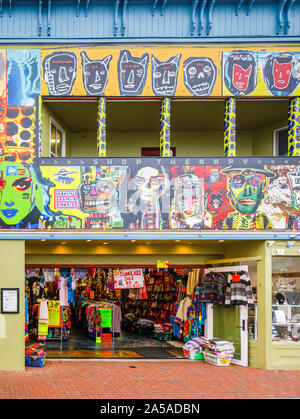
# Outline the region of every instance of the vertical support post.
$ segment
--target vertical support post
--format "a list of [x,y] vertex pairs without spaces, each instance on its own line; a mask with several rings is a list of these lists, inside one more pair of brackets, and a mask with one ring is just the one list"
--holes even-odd
[[104,97],[99,97],[98,103],[97,114],[97,151],[98,157],[106,157],[106,98]]
[[164,97],[161,104],[161,119],[160,142],[160,156],[163,157],[170,157],[171,155],[170,142],[170,122],[171,102],[171,98],[169,97]]
[[38,121],[38,156],[36,157],[41,157],[42,153],[41,154],[42,144],[42,99],[41,95],[39,95],[38,100],[38,111],[37,115]]
[[288,156],[300,156],[300,97],[293,97],[290,101],[289,106],[288,129]]
[[231,156],[236,156],[236,101],[234,97],[230,97],[225,101],[224,124],[224,157]]

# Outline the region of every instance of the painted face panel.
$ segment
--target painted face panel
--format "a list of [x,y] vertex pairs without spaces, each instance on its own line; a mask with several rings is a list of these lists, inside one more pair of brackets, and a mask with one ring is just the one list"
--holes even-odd
[[[185,218],[188,218],[196,216],[200,214],[202,210],[201,193],[201,185],[199,177],[191,174],[180,175],[176,181],[177,190],[177,200],[176,205],[178,205],[178,210],[182,213]],[[179,195],[178,193],[179,189]]]
[[247,169],[238,173],[231,173],[229,180],[229,185],[230,191],[228,195],[234,208],[241,213],[246,214],[250,214],[256,212],[256,211],[264,198],[266,189],[266,177],[262,174],[255,173],[255,171],[251,169]]
[[81,206],[83,211],[88,213],[99,212],[108,212],[114,205],[116,201],[117,197],[117,192],[115,187],[111,181],[105,180],[98,180],[94,181],[90,181],[89,183],[85,183],[81,184],[80,189]]
[[54,95],[58,96],[63,95],[70,95],[76,78],[77,64],[77,59],[75,54],[71,52],[55,52],[45,58],[43,64],[44,74],[44,78],[47,84],[49,91],[50,95]]
[[100,96],[104,95],[104,91],[108,81],[108,73],[110,60],[112,59],[112,55],[110,55],[101,60],[90,60],[87,55],[83,50],[81,53],[82,62],[83,78],[84,87],[88,95],[95,96]]
[[299,81],[297,77],[297,68],[298,62],[294,55],[287,53],[279,53],[277,54],[268,56],[268,57],[263,68],[263,74],[266,85],[271,94],[278,96],[284,96],[292,94],[298,85]]
[[0,217],[6,224],[11,225],[17,224],[21,221],[28,215],[32,208],[33,182],[30,171],[27,166],[20,163],[15,163],[3,162],[1,164],[0,179]]
[[298,213],[300,212],[300,178],[299,167],[296,167],[293,172],[289,173],[288,174],[288,180],[292,195],[292,204]]
[[279,63],[276,58],[275,60],[274,58],[273,71],[274,83],[275,87],[279,89],[283,89],[287,87],[289,83],[292,74],[292,70],[293,66],[291,61],[287,63]]
[[256,71],[256,61],[253,55],[247,52],[240,51],[230,54],[227,59],[224,66],[224,81],[227,89],[234,95],[241,96],[248,95],[255,90],[257,82],[256,79],[257,78]]
[[146,79],[149,59],[149,55],[146,53],[140,58],[132,57],[129,51],[124,50],[120,52],[120,57],[118,63],[119,88],[122,95],[125,96],[133,96],[141,94],[144,88],[145,83]]
[[152,85],[155,95],[160,96],[172,96],[176,93],[178,73],[181,54],[171,57],[167,62],[161,62],[156,58],[152,54]]
[[139,192],[141,198],[145,201],[153,201],[158,199],[162,194],[162,190],[161,186],[163,186],[165,182],[165,175],[158,172],[158,170],[150,167],[146,167],[139,170],[135,178],[135,183]]
[[209,96],[211,93],[215,83],[216,77],[216,68],[212,60],[208,58],[202,57],[196,57],[194,58],[190,58],[184,62],[183,66],[184,72],[184,82],[186,86],[191,93],[196,96]]

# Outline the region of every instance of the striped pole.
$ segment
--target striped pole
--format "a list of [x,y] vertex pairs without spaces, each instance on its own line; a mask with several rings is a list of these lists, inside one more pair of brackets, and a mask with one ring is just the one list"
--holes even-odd
[[288,156],[300,156],[300,97],[295,97],[290,100],[289,106],[288,129]]
[[161,119],[160,142],[160,156],[163,157],[170,157],[171,155],[170,142],[170,121],[171,103],[171,99],[168,97],[164,97],[161,104]]
[[236,101],[234,97],[230,97],[225,101],[224,124],[224,157],[231,156],[236,156]]
[[97,114],[97,151],[98,157],[105,157],[106,155],[106,99],[103,97],[99,97],[98,103]]

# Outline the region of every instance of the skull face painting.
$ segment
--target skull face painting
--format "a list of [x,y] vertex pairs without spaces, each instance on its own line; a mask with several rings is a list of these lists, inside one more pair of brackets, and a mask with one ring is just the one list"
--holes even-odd
[[242,96],[248,95],[255,90],[256,86],[256,61],[252,54],[245,52],[233,52],[228,56],[224,66],[224,80],[226,87],[233,95]]
[[147,69],[149,60],[149,56],[146,52],[141,58],[133,57],[131,56],[130,52],[126,50],[121,50],[120,57],[118,63],[119,88],[122,96],[133,96],[140,95],[143,91],[146,79],[147,73]]
[[164,62],[160,62],[157,58],[152,55],[152,85],[155,95],[160,96],[172,96],[176,93],[178,73],[181,54],[176,55],[178,56],[172,56],[169,60]]
[[161,196],[162,192],[161,186],[165,183],[165,178],[164,174],[160,174],[158,170],[150,167],[146,167],[139,170],[135,178],[135,182],[137,186],[139,193],[141,199],[145,201],[150,201],[157,200]]
[[44,78],[47,84],[50,95],[61,96],[66,95],[70,95],[75,81],[77,68],[77,59],[75,54],[71,52],[54,52],[45,58],[43,62]]
[[215,83],[216,77],[216,68],[212,60],[208,58],[204,57],[193,57],[186,60],[183,65],[184,75],[184,83],[187,88],[193,95],[198,96],[209,96],[211,93]]
[[296,73],[297,63],[295,56],[289,53],[279,53],[277,54],[268,56],[268,57],[263,68],[263,73],[265,82],[268,89],[273,95],[278,96],[283,96],[290,95],[295,89],[299,83]]
[[90,60],[87,55],[86,52],[82,51],[81,54],[82,61],[83,79],[84,86],[87,94],[93,96],[103,96],[105,88],[107,84],[108,78],[108,73],[110,60],[112,59],[112,55],[110,55],[101,60]]

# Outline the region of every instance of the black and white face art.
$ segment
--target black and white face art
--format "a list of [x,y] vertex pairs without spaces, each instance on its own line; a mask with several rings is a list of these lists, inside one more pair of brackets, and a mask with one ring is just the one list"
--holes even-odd
[[100,60],[90,60],[87,55],[83,50],[81,53],[82,62],[83,80],[84,87],[88,95],[95,96],[104,96],[104,91],[108,81],[108,75],[109,65],[112,58],[112,54]]
[[211,93],[215,83],[216,77],[216,68],[212,60],[208,58],[204,57],[191,57],[185,61],[183,65],[184,75],[184,83],[187,88],[193,95],[198,96],[209,96]]
[[176,93],[178,73],[181,56],[181,54],[172,57],[167,61],[163,62],[159,61],[156,57],[152,55],[152,85],[155,95],[160,96],[172,96]]
[[133,96],[140,95],[143,91],[146,79],[149,60],[149,56],[146,52],[141,58],[131,56],[130,52],[126,50],[121,50],[120,57],[118,63],[118,68],[119,86],[120,92],[122,96]]
[[54,52],[46,57],[43,62],[44,78],[47,84],[50,95],[61,96],[66,95],[70,95],[76,78],[77,64],[77,59],[75,54],[71,52]]

